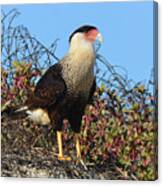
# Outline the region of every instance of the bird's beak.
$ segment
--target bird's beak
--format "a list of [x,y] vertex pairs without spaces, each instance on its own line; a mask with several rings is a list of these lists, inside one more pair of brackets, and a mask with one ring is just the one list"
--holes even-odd
[[103,42],[103,38],[101,33],[98,33],[96,39],[97,40],[101,43]]

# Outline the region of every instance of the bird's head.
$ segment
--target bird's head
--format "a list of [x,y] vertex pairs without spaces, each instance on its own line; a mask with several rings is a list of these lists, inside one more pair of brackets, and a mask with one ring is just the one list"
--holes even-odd
[[85,25],[83,26],[82,26],[77,29],[70,35],[69,40],[70,44],[73,40],[78,40],[88,42],[94,43],[97,40],[101,43],[103,40],[102,36],[98,29],[95,26]]
[[70,48],[69,52],[72,53],[79,53],[80,51],[81,55],[83,53],[94,53],[94,49],[93,45],[97,40],[101,43],[103,40],[102,36],[98,29],[95,26],[85,25],[83,26],[82,26],[77,29],[71,34],[69,38]]

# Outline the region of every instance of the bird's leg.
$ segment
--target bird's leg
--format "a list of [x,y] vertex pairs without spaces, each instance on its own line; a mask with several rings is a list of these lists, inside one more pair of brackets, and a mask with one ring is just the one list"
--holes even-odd
[[75,135],[76,145],[77,159],[78,159],[77,162],[80,163],[81,163],[81,165],[85,168],[83,169],[88,170],[82,158],[81,157],[81,151],[79,138],[79,134],[77,132]]
[[63,155],[62,141],[62,132],[61,131],[57,131],[57,136],[58,146],[59,152],[58,156],[58,160],[65,160],[69,161],[72,159],[70,157],[66,156]]
[[80,159],[81,159],[81,151],[79,138],[79,134],[77,133],[75,134],[76,146],[77,158]]
[[59,151],[58,157],[64,156],[63,155],[62,142],[62,132],[58,131],[57,132],[57,138]]

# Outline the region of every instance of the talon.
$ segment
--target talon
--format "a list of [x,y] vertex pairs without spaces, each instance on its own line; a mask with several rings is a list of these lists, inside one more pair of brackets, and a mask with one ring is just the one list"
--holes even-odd
[[67,156],[60,156],[59,154],[58,159],[58,160],[63,161],[71,161],[71,157]]

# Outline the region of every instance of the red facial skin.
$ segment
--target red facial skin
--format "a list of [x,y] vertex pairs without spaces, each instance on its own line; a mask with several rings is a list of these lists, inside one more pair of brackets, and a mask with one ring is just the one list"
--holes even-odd
[[94,42],[95,41],[98,34],[99,33],[98,30],[94,29],[91,30],[85,33],[85,38],[90,41]]

